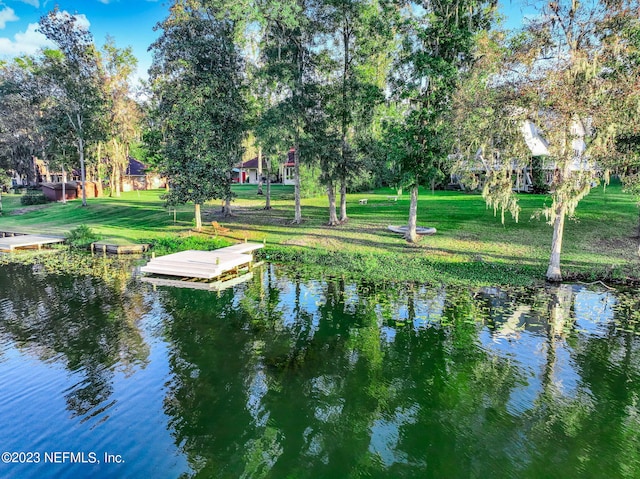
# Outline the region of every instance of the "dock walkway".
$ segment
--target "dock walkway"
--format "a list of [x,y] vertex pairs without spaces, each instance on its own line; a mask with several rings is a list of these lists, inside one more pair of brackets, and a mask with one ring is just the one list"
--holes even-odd
[[228,272],[236,272],[241,268],[246,267],[250,268],[253,261],[253,251],[263,247],[261,243],[240,243],[232,246],[211,251],[188,250],[151,259],[146,266],[141,267],[140,272],[169,276],[177,276],[185,278],[195,278],[211,280],[219,277]]
[[0,237],[0,252],[11,252],[17,249],[33,249],[35,248],[40,249],[45,245],[65,242],[64,238],[48,236],[25,234],[24,235]]

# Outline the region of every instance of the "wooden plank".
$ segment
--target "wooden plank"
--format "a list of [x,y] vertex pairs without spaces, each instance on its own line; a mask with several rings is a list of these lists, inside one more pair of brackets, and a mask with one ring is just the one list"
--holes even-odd
[[141,281],[149,283],[155,286],[167,286],[185,288],[214,291],[220,291],[249,280],[253,277],[253,273],[250,272],[226,281],[204,282],[197,282],[149,277],[140,277]]
[[175,257],[165,256],[153,259],[147,265],[171,266],[178,268],[184,268],[188,270],[190,268],[209,268],[216,267],[226,269],[244,264],[253,261],[253,256],[245,254],[230,254],[226,255],[210,255],[206,257],[191,257],[185,256]]
[[221,271],[217,270],[205,271],[191,271],[187,272],[183,269],[177,269],[169,267],[164,267],[158,266],[148,265],[140,268],[140,272],[148,273],[171,276],[175,276],[193,278],[212,279],[220,275]]
[[214,251],[219,252],[247,253],[252,252],[256,250],[264,247],[264,244],[258,243],[240,243],[227,247],[221,248]]

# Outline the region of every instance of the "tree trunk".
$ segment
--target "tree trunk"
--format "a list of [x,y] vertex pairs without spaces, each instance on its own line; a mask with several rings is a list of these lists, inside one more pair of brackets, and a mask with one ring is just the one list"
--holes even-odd
[[266,189],[266,201],[264,209],[266,210],[270,210],[271,208],[271,181],[270,168],[269,168],[267,173],[266,182],[267,182]]
[[329,221],[328,226],[334,226],[338,225],[338,221],[336,209],[336,198],[334,186],[332,181],[327,182],[327,192],[329,203]]
[[84,148],[83,139],[80,137],[78,137],[78,150],[80,162],[81,170],[82,199],[82,206],[85,207],[87,206],[86,191],[86,173],[85,169]]
[[232,216],[231,207],[231,197],[227,196],[225,199],[223,207],[223,215],[224,217],[228,217]]
[[101,197],[103,196],[103,181],[101,171],[101,164],[102,164],[101,160],[102,142],[98,142],[97,146],[96,161],[96,167],[98,172],[97,176],[97,180],[98,196]]
[[111,170],[109,176],[110,191],[109,194],[110,198],[115,196],[115,183],[116,185],[115,178],[115,167],[112,163]]
[[121,172],[120,165],[116,164],[115,169],[114,175],[115,181],[115,189],[116,197],[120,197],[121,196],[122,184]]
[[409,242],[416,243],[418,238],[416,233],[417,219],[417,210],[418,190],[418,186],[413,186],[411,190],[411,198],[409,216],[408,227],[405,235],[405,239]]
[[348,220],[346,204],[346,178],[342,178],[340,188],[340,222],[343,223],[347,222]]
[[66,172],[64,166],[62,166],[62,203],[66,205]]
[[300,175],[299,152],[299,145],[297,140],[294,147],[295,148],[294,155],[294,189],[295,203],[294,224],[299,224],[302,222],[301,207]]
[[560,266],[560,259],[562,247],[564,225],[566,213],[566,208],[565,204],[561,204],[556,207],[554,225],[554,227],[550,261],[546,275],[547,281],[558,282],[562,281],[562,278]]
[[350,52],[350,29],[344,27],[342,31],[343,39],[342,45],[343,47],[343,65],[342,88],[341,135],[341,147],[342,163],[341,168],[342,172],[340,180],[340,222],[344,223],[348,221],[346,206],[346,201],[347,165],[350,154],[347,137],[350,123],[349,119],[350,115],[348,111],[350,96],[348,90],[348,86],[350,79],[350,67],[351,63]]
[[262,165],[262,148],[258,146],[258,166],[257,170],[258,180],[258,189],[257,194],[259,195],[263,195],[263,182],[262,178],[263,174]]
[[638,247],[638,256],[640,256],[640,211],[639,213],[637,229]]
[[202,231],[202,226],[201,209],[201,205],[197,203],[195,205],[195,227],[196,231]]

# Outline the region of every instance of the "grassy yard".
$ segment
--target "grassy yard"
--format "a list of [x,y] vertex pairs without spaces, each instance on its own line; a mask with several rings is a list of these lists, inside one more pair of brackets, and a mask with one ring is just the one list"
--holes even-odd
[[[337,227],[325,226],[328,218],[326,197],[303,199],[303,225],[293,225],[293,188],[285,186],[273,186],[272,210],[264,211],[264,197],[256,195],[256,185],[239,185],[235,186],[234,217],[220,217],[220,202],[208,204],[203,208],[204,224],[216,221],[230,229],[223,235],[234,240],[266,241],[268,246],[264,254],[270,259],[290,264],[304,263],[308,269],[380,280],[456,281],[477,283],[528,284],[544,278],[553,230],[540,215],[540,208],[551,200],[543,195],[520,195],[522,210],[519,224],[507,217],[504,226],[477,194],[442,191],[421,191],[418,210],[418,225],[437,227],[438,234],[423,238],[419,245],[409,245],[400,236],[385,229],[389,224],[406,225],[410,198],[406,193],[393,202],[394,191],[387,189],[349,195],[347,203],[350,221]],[[185,205],[174,210],[165,208],[159,197],[163,191],[126,192],[119,198],[88,199],[89,207],[83,208],[79,201],[22,208],[16,195],[3,195],[4,216],[0,218],[0,231],[12,231],[61,234],[80,224],[86,224],[104,237],[128,241],[153,241],[168,235],[193,235],[193,206]],[[638,213],[635,202],[616,185],[597,188],[580,203],[575,220],[567,221],[562,262],[563,272],[566,278],[623,280],[640,277],[640,265],[634,236]],[[212,235],[212,228],[208,225],[205,234]],[[365,205],[358,202],[364,198],[368,199]]]

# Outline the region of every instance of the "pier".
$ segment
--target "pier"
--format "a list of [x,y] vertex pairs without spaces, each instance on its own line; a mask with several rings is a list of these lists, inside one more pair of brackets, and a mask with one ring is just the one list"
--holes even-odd
[[184,278],[194,278],[208,280],[213,280],[228,275],[237,275],[240,269],[251,269],[253,261],[253,251],[263,247],[263,244],[255,243],[240,243],[235,245],[211,251],[188,250],[151,259],[146,266],[141,267],[140,272],[166,276],[176,276]]
[[12,252],[17,249],[40,249],[45,245],[60,243],[64,242],[64,238],[48,236],[25,234],[15,234],[15,236],[6,236],[0,237],[0,252]]

